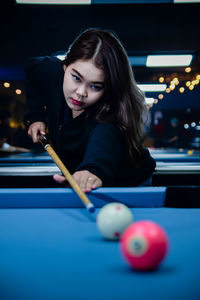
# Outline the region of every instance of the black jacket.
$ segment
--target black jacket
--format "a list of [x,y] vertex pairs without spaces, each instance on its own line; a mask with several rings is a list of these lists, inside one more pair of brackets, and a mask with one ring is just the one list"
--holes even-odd
[[81,170],[87,170],[99,177],[102,181],[104,186],[136,186],[142,183],[150,177],[155,168],[155,162],[147,149],[143,149],[141,158],[136,167],[130,162],[124,146],[124,138],[120,130],[114,125],[110,123],[100,123],[95,120],[96,110],[95,106],[88,108],[93,111],[89,118],[87,110],[74,119],[71,116],[71,111],[65,101],[62,87],[63,83],[64,71],[61,61],[54,57],[40,57],[30,59],[27,65],[26,74],[27,109],[25,115],[26,122],[30,124],[36,121],[42,121],[46,123],[48,127],[49,133],[53,146],[58,153],[68,169],[72,174],[76,171]]

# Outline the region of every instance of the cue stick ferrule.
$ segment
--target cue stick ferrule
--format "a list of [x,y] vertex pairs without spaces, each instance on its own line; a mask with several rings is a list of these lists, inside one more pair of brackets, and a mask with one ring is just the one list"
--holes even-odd
[[48,144],[45,144],[47,145],[44,145],[44,146],[45,151],[47,147],[52,145]]

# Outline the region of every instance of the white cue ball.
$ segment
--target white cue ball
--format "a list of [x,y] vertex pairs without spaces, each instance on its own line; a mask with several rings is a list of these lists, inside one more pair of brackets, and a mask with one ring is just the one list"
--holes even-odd
[[133,215],[130,209],[125,205],[121,203],[109,203],[102,207],[97,216],[97,226],[101,234],[107,239],[111,240],[115,240],[119,239],[124,230],[131,224],[133,223]]

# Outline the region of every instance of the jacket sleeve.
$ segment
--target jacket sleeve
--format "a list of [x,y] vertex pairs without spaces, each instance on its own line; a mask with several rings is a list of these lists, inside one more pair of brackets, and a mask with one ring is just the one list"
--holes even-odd
[[30,58],[27,63],[25,70],[26,78],[26,102],[25,121],[26,125],[30,126],[29,125],[37,121],[41,121],[46,122],[46,104],[45,89],[48,89],[48,76],[49,72],[48,68],[50,57],[46,56],[47,57]]
[[104,185],[112,184],[114,182],[116,175],[118,171],[118,166],[122,152],[122,148],[123,140],[121,132],[118,128],[111,124],[105,123],[101,123],[96,126],[91,132],[89,138],[88,144],[84,158],[81,164],[77,167],[76,171],[84,170],[88,170],[90,172],[94,174],[101,179]]

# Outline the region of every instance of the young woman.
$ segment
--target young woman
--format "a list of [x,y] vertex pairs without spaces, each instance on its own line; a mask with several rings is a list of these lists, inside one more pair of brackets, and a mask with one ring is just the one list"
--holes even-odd
[[[28,134],[36,144],[47,130],[54,148],[83,191],[87,192],[101,186],[136,186],[141,184],[150,177],[155,168],[155,163],[147,149],[142,148],[142,141],[144,137],[144,114],[145,110],[144,95],[137,87],[127,55],[118,38],[112,33],[104,30],[94,29],[88,29],[78,36],[69,48],[63,63],[55,57],[42,57],[30,59],[26,69],[27,81],[27,110],[25,115],[28,126]],[[53,178],[60,183],[65,183],[65,178],[57,174]]]

